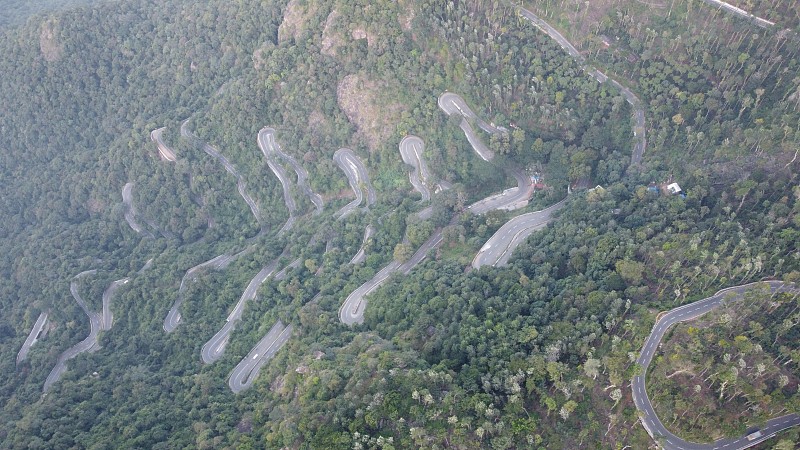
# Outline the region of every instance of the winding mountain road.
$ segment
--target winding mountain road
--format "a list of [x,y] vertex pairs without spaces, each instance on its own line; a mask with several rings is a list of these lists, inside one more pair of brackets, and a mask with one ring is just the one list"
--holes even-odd
[[[477,121],[480,128],[490,134],[507,133],[507,129],[487,123],[477,116],[460,96],[451,92],[445,92],[438,98],[438,105],[447,115],[460,114],[463,118],[460,125],[474,151],[485,161],[491,161],[495,156],[475,133],[467,119]],[[511,210],[526,206],[534,190],[532,181],[521,168],[501,167],[505,172],[517,181],[517,187],[507,189],[501,193],[493,195],[468,206],[468,210],[477,216],[492,210],[498,209]]]
[[150,235],[149,231],[143,229],[135,219],[136,215],[136,211],[132,201],[132,190],[134,186],[134,182],[128,182],[123,186],[122,193],[122,197],[125,208],[124,217],[131,229],[137,233],[145,232],[145,234]]
[[635,141],[631,157],[631,166],[639,166],[646,148],[646,127],[644,106],[637,96],[631,91],[595,68],[587,65],[586,58],[562,35],[545,21],[527,9],[517,5],[517,9],[520,15],[553,39],[571,56],[580,64],[582,69],[600,83],[609,82],[616,87],[633,107],[635,124],[633,130]]
[[749,441],[746,436],[729,439],[722,439],[709,444],[699,444],[686,441],[670,432],[657,417],[649,398],[645,386],[647,369],[656,353],[657,349],[668,329],[677,323],[692,320],[705,314],[724,303],[741,300],[746,291],[755,288],[768,289],[772,295],[782,292],[800,292],[795,285],[777,281],[767,281],[754,283],[722,289],[712,296],[671,310],[660,318],[647,338],[636,362],[642,367],[642,374],[634,377],[631,384],[634,403],[640,414],[640,421],[650,436],[666,450],[735,450],[748,448],[772,437],[779,431],[800,424],[800,416],[794,413],[770,420],[760,428],[762,437]]
[[438,247],[441,243],[443,239],[441,229],[437,229],[427,241],[420,246],[410,259],[405,262],[401,263],[397,261],[393,261],[383,268],[372,278],[351,293],[345,300],[339,310],[340,321],[346,325],[363,324],[363,315],[367,305],[367,301],[365,297],[384,284],[389,278],[393,274],[397,272],[406,275],[417,265],[425,259],[430,251]]
[[509,211],[526,206],[530,197],[534,191],[532,180],[523,170],[516,168],[506,168],[506,173],[514,177],[517,183],[516,187],[507,189],[501,193],[493,195],[469,205],[467,208],[473,215],[481,215],[493,210],[505,210]]
[[202,361],[207,364],[213,363],[223,355],[231,334],[234,330],[237,322],[241,319],[241,315],[247,302],[255,298],[258,289],[277,268],[281,256],[260,270],[248,284],[241,297],[231,312],[228,316],[224,325],[210,340],[203,345],[201,352]]
[[364,195],[366,189],[367,197],[366,207],[372,206],[376,201],[376,193],[370,182],[368,174],[364,165],[355,153],[350,148],[341,148],[335,152],[333,157],[334,161],[346,175],[348,182],[356,197],[356,199],[346,205],[335,213],[340,219],[353,212],[363,201]]
[[258,224],[262,224],[262,218],[258,207],[256,203],[247,191],[246,184],[243,178],[236,169],[225,156],[221,154],[218,150],[207,142],[203,142],[196,136],[189,131],[187,126],[190,119],[186,119],[182,124],[180,129],[181,135],[185,138],[197,143],[201,145],[205,153],[218,160],[224,166],[225,170],[236,178],[237,182],[237,189],[239,194],[249,207]]
[[265,127],[259,131],[257,141],[269,167],[278,179],[282,187],[285,204],[289,212],[289,218],[279,232],[282,233],[291,229],[296,218],[297,207],[291,192],[291,185],[284,168],[276,160],[277,153],[276,150],[278,148],[274,138],[275,130],[269,127]]
[[278,272],[275,275],[274,279],[277,281],[281,281],[285,279],[287,275],[289,270],[295,269],[301,265],[302,259],[298,257]]
[[111,299],[115,292],[122,286],[128,283],[131,280],[128,277],[112,282],[104,292],[102,298],[102,320],[101,325],[103,330],[107,331],[111,330],[113,322],[113,314],[111,311]]
[[293,329],[292,325],[284,326],[280,319],[259,342],[254,347],[242,361],[238,363],[231,373],[228,382],[230,389],[236,394],[249,388],[257,377],[262,366],[268,362],[285,344],[291,336]]
[[742,9],[728,3],[718,0],[702,0],[706,3],[728,11],[733,14],[750,21],[756,25],[763,28],[768,28],[776,24],[775,23],[765,19],[756,16]]
[[86,303],[78,291],[78,285],[77,281],[84,276],[96,273],[96,270],[89,270],[76,275],[70,285],[70,291],[73,297],[89,318],[90,324],[90,330],[89,334],[85,339],[69,348],[60,355],[55,366],[51,371],[44,383],[43,390],[45,394],[49,391],[53,384],[57,382],[66,370],[66,362],[71,359],[84,352],[98,350],[99,346],[97,338],[99,332],[102,328],[102,318],[101,314],[91,311]]
[[177,158],[173,150],[164,143],[162,134],[167,127],[163,127],[152,131],[150,135],[152,141],[156,143],[159,153],[160,157],[164,160],[171,162],[176,162]]
[[460,127],[465,134],[468,141],[479,156],[485,161],[490,161],[494,158],[494,154],[479,138],[470,124],[470,120],[477,121],[481,128],[490,133],[501,132],[499,128],[493,127],[480,119],[477,116],[460,96],[449,92],[444,92],[438,99],[438,106],[449,116],[454,114],[458,114],[462,116]]
[[226,253],[215,257],[209,260],[188,269],[181,281],[177,297],[165,319],[163,327],[167,333],[173,332],[177,327],[181,320],[180,308],[184,300],[184,293],[187,287],[187,282],[196,280],[199,271],[205,269],[220,270],[224,268],[239,256],[251,250],[253,247],[249,247],[243,251],[233,255]]
[[[315,214],[320,214],[324,208],[324,203],[321,197],[313,191],[308,182],[308,173],[297,161],[297,160],[283,151],[278,143],[274,140],[274,136],[271,142],[273,152],[288,162],[295,172],[297,179],[297,185],[309,199],[316,208]],[[274,135],[274,130],[272,132]]]
[[393,261],[378,272],[374,277],[360,286],[355,290],[349,294],[340,308],[339,313],[340,321],[347,325],[351,325],[363,323],[363,316],[367,303],[365,297],[385,283],[387,279],[401,267],[401,263],[397,261]]
[[[368,302],[365,297],[385,283],[392,274],[396,272],[407,274],[428,255],[430,251],[438,247],[443,240],[442,229],[437,229],[426,242],[421,245],[410,259],[403,263],[393,261],[383,268],[371,279],[349,294],[339,310],[340,321],[346,325],[350,325],[363,323],[363,314]],[[518,186],[477,202],[468,208],[472,213],[478,215],[494,209],[513,209],[525,205],[533,189],[530,178],[521,169],[513,168],[503,169],[517,180]],[[462,128],[474,150],[483,160],[488,161],[493,157],[481,140],[473,132],[471,139],[466,129],[473,130],[466,119],[478,121],[480,128],[490,133],[504,133],[506,130],[480,120],[457,94],[446,92],[440,96],[438,101],[439,107],[449,115],[457,113],[463,116],[462,123]]]
[[359,264],[366,259],[365,251],[369,238],[374,234],[375,230],[372,225],[368,225],[365,229],[364,237],[363,238],[362,243],[358,251],[353,257],[348,264]]
[[43,330],[47,322],[48,316],[48,312],[41,312],[36,321],[29,334],[18,353],[16,360],[16,364],[18,365],[27,358],[27,355],[31,347],[35,344]]
[[565,199],[547,208],[517,216],[504,224],[484,245],[473,260],[472,267],[476,269],[486,265],[496,267],[502,266],[507,263],[515,249],[528,237],[534,232],[546,226],[552,219],[552,214],[564,207]]
[[431,194],[427,186],[430,179],[430,173],[423,157],[424,143],[422,139],[413,135],[408,135],[402,139],[399,145],[401,156],[403,161],[415,169],[409,173],[410,181],[415,190],[421,194],[421,202],[430,202]]

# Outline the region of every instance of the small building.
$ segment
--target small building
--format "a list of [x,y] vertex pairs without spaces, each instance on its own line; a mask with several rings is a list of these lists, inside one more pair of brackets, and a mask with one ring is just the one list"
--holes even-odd
[[672,183],[668,185],[667,184],[666,188],[669,193],[673,195],[680,194],[682,191],[681,187],[676,183]]
[[536,173],[530,177],[531,183],[534,190],[543,190],[546,186],[543,179],[541,175],[538,172]]

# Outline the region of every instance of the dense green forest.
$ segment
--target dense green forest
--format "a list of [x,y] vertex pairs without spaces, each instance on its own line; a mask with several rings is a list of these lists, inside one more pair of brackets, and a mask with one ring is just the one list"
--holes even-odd
[[[110,2],[40,2],[47,12],[8,4],[0,35],[0,262],[0,448],[209,448],[376,449],[435,448],[645,448],[655,444],[642,426],[629,387],[637,356],[659,313],[707,296],[721,288],[766,279],[800,282],[800,61],[793,1],[750,1],[753,11],[781,24],[764,29],[693,0],[663,2],[543,0],[523,2],[574,42],[589,64],[636,93],[644,105],[648,143],[641,164],[630,166],[635,109],[612,83],[599,83],[551,37],[519,16],[513,3],[472,0],[300,0],[186,1],[121,0]],[[797,296],[753,295],[740,328],[712,317],[676,328],[650,371],[655,408],[675,434],[691,439],[724,422],[723,435],[737,436],[775,414],[800,411]],[[525,240],[505,267],[473,270],[469,264],[490,236],[512,217],[561,201],[569,186],[571,194],[552,222]],[[347,296],[396,258],[404,260],[439,229],[443,242],[406,275],[397,273],[370,295],[363,325],[343,326],[337,312]],[[289,340],[263,368],[250,389],[235,395],[228,386],[228,375],[278,320],[295,327]],[[444,91],[459,93],[481,118],[509,132],[479,135],[497,156],[491,163],[477,157],[454,115],[447,117],[436,100]],[[694,382],[671,374],[679,370],[724,370],[741,359],[747,368],[731,384],[732,403],[715,401],[716,392],[702,385],[703,417],[682,417]],[[523,210],[471,214],[464,206],[515,185],[506,167],[542,176],[543,184]],[[427,165],[449,188],[435,191],[426,216],[397,146],[408,133],[424,139]],[[339,219],[333,213],[353,199],[347,179],[332,157],[342,147],[351,148],[364,163],[378,195],[374,205]],[[267,279],[244,309],[220,360],[204,365],[200,350],[221,326],[253,277],[273,260],[284,273]],[[264,127],[272,127],[280,147],[307,171],[309,187],[326,203],[321,214],[286,164],[292,183],[285,194],[257,137]],[[129,278],[112,296],[113,327],[100,329],[98,345],[68,361],[63,375],[44,392],[45,381],[62,353],[85,339],[95,319],[111,282]],[[20,363],[17,355],[41,313],[48,313],[43,333]],[[167,334],[164,319],[177,299],[182,299],[180,326]],[[787,448],[800,444],[798,429],[789,429],[769,443]],[[174,163],[163,158],[150,133],[163,127],[163,143],[176,154]],[[755,414],[731,414],[727,407],[751,402],[763,405]],[[187,271],[220,255],[231,255],[227,264]],[[370,225],[363,263],[351,264]],[[235,168],[235,175],[203,145],[210,144]],[[679,182],[685,195],[668,195],[662,186]],[[79,305],[69,287],[72,282],[87,306]]]
[[51,12],[66,9],[80,5],[88,5],[97,4],[103,1],[107,2],[112,0],[37,0],[33,1],[19,0],[3,0],[0,6],[4,12],[0,18],[0,27],[15,25],[25,22],[30,17],[47,12]]

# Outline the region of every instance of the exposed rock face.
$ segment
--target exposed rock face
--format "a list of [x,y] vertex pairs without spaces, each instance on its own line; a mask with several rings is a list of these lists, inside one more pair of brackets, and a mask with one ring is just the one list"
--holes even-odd
[[334,8],[331,12],[326,20],[324,30],[323,28],[321,43],[321,52],[329,56],[335,56],[337,48],[342,45],[341,39],[335,34],[334,27],[338,17],[339,17],[339,13]]
[[375,150],[387,140],[393,132],[396,124],[400,119],[404,106],[397,102],[391,102],[384,98],[382,83],[368,78],[364,73],[349,75],[342,79],[337,88],[337,100],[340,107],[345,113],[350,121],[355,125],[359,133],[364,139],[371,150]]
[[291,0],[288,4],[284,13],[284,18],[278,30],[278,41],[282,42],[290,38],[298,39],[306,29],[306,24],[310,22],[316,12],[318,5],[313,2],[304,2],[307,4],[302,6],[299,0]]
[[49,62],[55,62],[62,58],[63,51],[63,47],[58,38],[59,25],[57,20],[51,19],[44,22],[41,27],[39,39],[40,49],[45,60]]
[[415,18],[415,12],[412,3],[407,1],[402,0],[398,2],[402,7],[401,12],[398,16],[398,20],[400,24],[402,29],[407,31],[411,30],[412,26],[413,19]]

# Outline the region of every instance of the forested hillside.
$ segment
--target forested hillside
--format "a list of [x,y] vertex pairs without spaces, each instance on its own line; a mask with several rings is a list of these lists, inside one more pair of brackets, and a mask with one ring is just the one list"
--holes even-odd
[[114,1],[112,0],[39,0],[35,1],[17,0],[3,0],[0,4],[3,13],[0,17],[0,27],[16,25],[23,23],[30,17],[38,14],[68,9],[74,7],[84,5],[98,4],[102,1]]
[[[660,313],[705,297],[722,288],[762,280],[800,281],[800,58],[792,1],[754,2],[755,12],[778,24],[765,28],[698,1],[524,2],[578,48],[573,51],[511,3],[473,0],[439,1],[296,0],[254,1],[119,0],[0,21],[0,252],[0,448],[290,448],[295,449],[519,448],[647,448],[655,443],[642,424],[630,385],[645,369],[636,360]],[[719,422],[730,423],[718,436],[737,437],[775,415],[800,412],[796,293],[750,295],[746,331],[708,319],[702,333],[677,327],[648,370],[648,389],[665,426],[682,438],[696,438]],[[508,264],[472,265],[505,222],[555,204],[554,213],[515,235]],[[704,416],[688,421],[683,395],[702,392]],[[701,345],[709,350],[710,372],[698,375],[703,357],[682,350]],[[799,442],[796,426],[769,443],[791,448]],[[738,384],[728,368],[744,360]],[[666,187],[675,181],[683,190],[674,196]],[[735,414],[728,405],[753,411]]]

